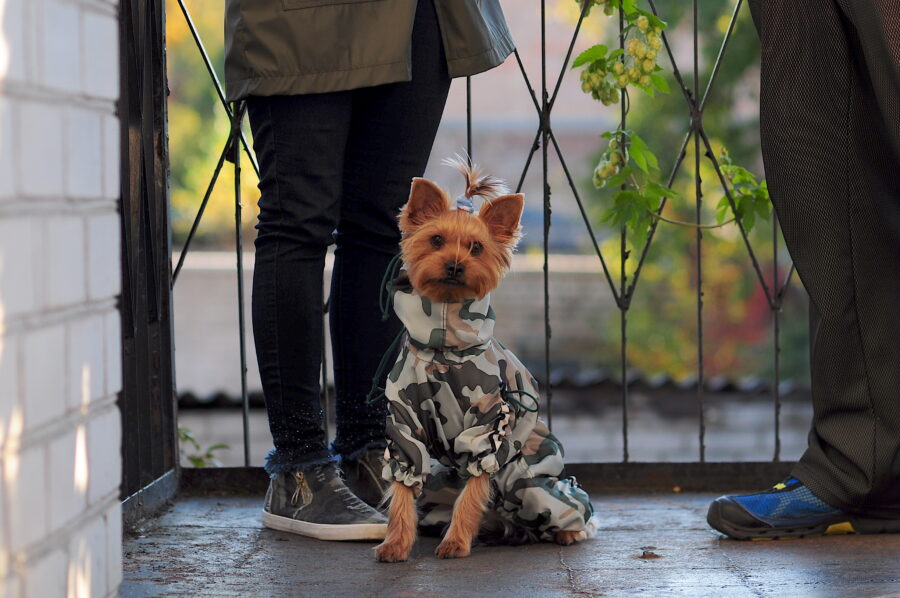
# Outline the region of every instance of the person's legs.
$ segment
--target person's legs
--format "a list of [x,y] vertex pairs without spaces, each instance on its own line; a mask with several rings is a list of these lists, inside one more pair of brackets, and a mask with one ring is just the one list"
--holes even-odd
[[[825,239],[825,245],[835,245],[843,262],[825,260],[819,249],[806,246],[798,249],[808,273],[803,279],[809,291],[815,317],[811,360],[813,388],[814,418],[808,449],[793,473],[827,502],[844,510],[900,518],[900,318],[895,314],[900,303],[900,21],[895,2],[886,0],[838,0],[850,59],[843,64],[848,95],[843,97],[841,121],[820,123],[821,139],[832,138],[828,146],[841,160],[840,186],[830,190],[829,205],[838,205],[837,240]],[[817,220],[800,222],[799,210],[815,210],[822,198],[807,194],[791,223],[792,229],[816,226]],[[797,197],[807,177],[794,175],[785,185],[779,201],[786,203]],[[791,173],[776,173],[787,180]],[[769,147],[782,141],[776,137]]]
[[255,149],[261,168],[261,194],[253,288],[253,325],[256,350],[275,450],[267,457],[266,468],[271,478],[262,516],[265,526],[323,539],[344,540],[383,539],[386,529],[386,519],[354,496],[340,478],[327,447],[320,398],[319,374],[322,350],[323,318],[322,296],[324,256],[338,218],[343,169],[343,154],[350,122],[351,98],[349,93],[249,98],[248,105]]
[[391,258],[399,252],[398,213],[408,197],[411,179],[424,172],[443,111],[450,83],[436,16],[431,0],[421,0],[418,5],[412,37],[412,81],[356,90],[353,94],[353,114],[345,156],[345,170],[340,218],[336,235],[335,263],[331,288],[330,317],[335,369],[337,430],[333,450],[347,462],[356,460],[368,450],[384,449],[385,401],[367,405],[365,400],[380,360],[401,328],[393,312],[384,322],[379,307],[382,278]]
[[[888,36],[889,24],[866,21],[844,11],[850,3],[806,0],[793,3],[750,1],[762,51],[760,114],[762,148],[767,181],[789,251],[812,303],[811,370],[814,419],[807,450],[794,470],[795,478],[756,498],[724,497],[711,506],[709,522],[714,525],[749,514],[765,527],[789,527],[794,506],[799,536],[811,522],[821,521],[815,531],[824,531],[845,512],[890,518],[900,517],[900,346],[900,321],[893,312],[900,303],[900,155],[897,140],[897,65],[896,61],[897,33]],[[866,47],[894,47],[893,54],[867,51],[860,46],[862,37]],[[879,3],[866,1],[866,12]],[[871,529],[879,532],[885,527],[876,523]],[[893,86],[893,99],[883,97]],[[882,112],[893,103],[893,112]]]
[[252,295],[252,320],[258,362],[275,449],[266,462],[269,473],[330,460],[324,429],[319,380],[323,327],[322,287],[325,254],[338,219],[345,147],[350,124],[351,94],[347,92],[301,96],[250,97],[247,103],[255,150],[261,169],[258,231]]

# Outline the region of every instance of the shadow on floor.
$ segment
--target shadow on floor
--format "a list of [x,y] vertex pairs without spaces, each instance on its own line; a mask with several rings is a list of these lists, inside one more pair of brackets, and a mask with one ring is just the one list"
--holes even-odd
[[594,502],[603,522],[599,536],[586,543],[565,548],[549,544],[520,547],[476,547],[470,558],[443,562],[432,555],[438,541],[427,538],[419,541],[409,562],[398,564],[375,563],[371,549],[374,544],[322,542],[262,528],[258,518],[262,497],[223,497],[181,498],[168,512],[136,532],[125,543],[125,579],[120,589],[123,598],[169,596],[214,597],[373,597],[430,596],[542,598],[604,596],[669,596],[678,595],[728,597],[863,597],[900,598],[900,536],[836,536],[815,539],[769,542],[738,542],[724,539],[705,525],[705,513],[710,495],[682,495],[603,496]]

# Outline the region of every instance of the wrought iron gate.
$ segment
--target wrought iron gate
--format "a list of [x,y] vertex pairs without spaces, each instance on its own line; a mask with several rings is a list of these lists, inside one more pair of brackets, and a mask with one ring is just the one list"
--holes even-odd
[[[552,423],[553,389],[551,385],[549,251],[552,201],[572,201],[576,203],[620,316],[621,344],[621,405],[623,438],[622,464],[629,463],[628,429],[629,381],[626,352],[628,340],[628,315],[644,263],[660,221],[654,220],[647,243],[638,251],[636,272],[629,278],[625,268],[627,232],[624,228],[619,232],[622,248],[620,264],[611,265],[603,254],[583,201],[553,131],[551,118],[561,86],[567,74],[575,45],[590,3],[585,3],[573,32],[560,73],[551,79],[547,66],[546,0],[528,2],[529,9],[539,10],[541,17],[541,58],[540,81],[536,84],[530,80],[518,51],[514,55],[523,79],[524,89],[533,103],[538,123],[531,149],[527,153],[517,187],[521,189],[528,171],[538,154],[543,179],[544,317],[545,354],[542,380],[547,414]],[[734,201],[703,126],[703,113],[733,33],[744,0],[735,0],[732,15],[709,79],[703,83],[699,75],[698,40],[698,0],[691,0],[693,63],[687,81],[679,68],[665,31],[660,36],[679,92],[685,100],[685,134],[667,184],[671,185],[693,141],[696,214],[698,226],[703,199],[700,190],[700,161],[704,156],[710,160],[732,209],[736,212]],[[244,108],[241,103],[228,104],[185,0],[177,0],[183,16],[192,34],[222,105],[232,124],[206,192],[199,204],[193,225],[174,271],[173,284],[178,275],[219,174],[227,161],[232,161],[236,172],[235,198],[236,258],[243,401],[245,465],[249,465],[246,430],[248,405],[246,388],[240,220],[241,204],[239,178],[242,147],[258,175],[258,168],[241,130]],[[758,464],[754,479],[766,479],[785,468],[780,462],[780,314],[785,292],[793,275],[793,265],[782,278],[778,268],[778,226],[773,214],[771,240],[774,258],[774,276],[767,280],[740,216],[736,213],[735,218],[756,277],[773,317],[774,340],[773,347],[774,375],[771,383],[773,434],[772,465],[747,463],[741,465],[741,472]],[[699,446],[697,464],[705,463],[705,403],[703,309],[703,265],[701,260],[702,230],[698,227],[695,239],[696,251],[695,271],[698,362],[696,392],[697,423]],[[549,161],[554,157],[560,162],[569,186],[567,192],[553,191],[548,180]],[[472,147],[471,81],[467,81],[468,103],[467,139],[469,156],[477,154],[477,148]],[[709,464],[708,470],[719,476],[726,475],[728,464]],[[619,12],[619,48],[625,48],[625,23]],[[626,129],[627,111],[624,98],[621,107],[620,129]],[[661,214],[668,198],[663,198],[654,212]],[[648,0],[650,11],[658,13],[654,0]],[[670,470],[684,470],[684,463]],[[590,469],[583,464],[572,469]],[[615,471],[626,472],[628,467],[620,467]],[[690,471],[706,471],[701,466]]]

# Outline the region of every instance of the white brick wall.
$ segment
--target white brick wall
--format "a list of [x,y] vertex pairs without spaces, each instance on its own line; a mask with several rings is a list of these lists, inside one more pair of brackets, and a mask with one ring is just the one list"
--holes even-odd
[[120,420],[115,401],[121,386],[121,328],[115,300],[120,291],[118,196],[119,192],[119,123],[114,105],[118,94],[117,0],[0,0],[0,595],[5,598],[104,597],[116,595],[121,577],[121,510],[117,495],[121,475]]

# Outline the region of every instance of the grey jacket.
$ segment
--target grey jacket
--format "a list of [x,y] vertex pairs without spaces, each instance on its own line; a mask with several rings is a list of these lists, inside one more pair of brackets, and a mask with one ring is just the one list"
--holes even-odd
[[[411,80],[410,45],[417,0],[226,0],[225,31],[225,73],[228,101],[235,101],[251,95],[294,95],[338,91]],[[499,65],[515,49],[498,0],[434,0],[450,77],[473,75]]]

